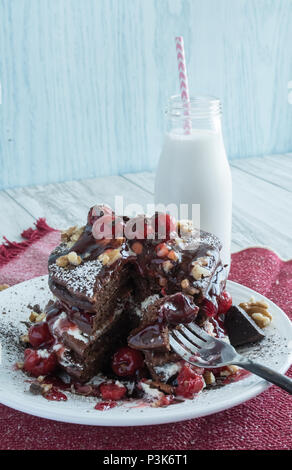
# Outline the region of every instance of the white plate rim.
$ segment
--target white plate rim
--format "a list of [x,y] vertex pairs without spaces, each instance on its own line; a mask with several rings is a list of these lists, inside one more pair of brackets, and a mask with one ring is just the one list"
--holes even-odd
[[[177,409],[177,405],[164,408],[154,408],[157,412],[157,416],[147,416],[147,413],[132,415],[128,421],[125,421],[126,415],[116,416],[111,414],[111,410],[102,413],[85,415],[81,417],[70,412],[62,407],[50,410],[48,415],[48,402],[44,400],[44,406],[33,407],[25,401],[20,401],[17,397],[5,395],[5,391],[0,389],[0,403],[19,411],[35,416],[55,421],[94,426],[120,426],[124,427],[135,426],[143,426],[178,422],[206,416],[232,408],[249,400],[255,397],[270,387],[272,385],[264,380],[259,378],[257,382],[253,384],[246,390],[243,389],[242,393],[237,393],[231,403],[229,398],[225,400],[220,399],[220,406],[214,402],[206,409],[192,407],[191,402],[186,416],[186,410]],[[239,288],[245,292],[249,297],[253,295],[260,299],[266,299],[272,307],[281,317],[281,321],[286,322],[287,331],[292,334],[292,326],[288,317],[282,309],[269,299],[255,291],[247,287],[233,281],[227,281],[227,286],[232,291],[232,286]],[[284,374],[290,367],[292,360],[292,349],[287,354],[286,359],[277,370]],[[49,277],[45,275],[16,285],[6,290],[9,291],[14,288],[24,287],[28,282],[40,280],[45,280]],[[63,402],[58,402],[61,406]]]

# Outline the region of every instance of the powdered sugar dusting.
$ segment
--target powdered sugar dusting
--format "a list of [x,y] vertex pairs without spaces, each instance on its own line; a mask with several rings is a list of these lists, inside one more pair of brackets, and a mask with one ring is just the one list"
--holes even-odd
[[92,298],[94,294],[94,288],[96,281],[96,279],[100,272],[102,268],[102,263],[98,260],[94,260],[92,261],[88,261],[75,268],[71,270],[63,268],[54,264],[50,266],[50,272],[54,279],[59,281],[65,284],[67,288],[75,293],[83,293],[88,297]]
[[160,375],[163,380],[166,381],[168,380],[180,371],[181,367],[182,367],[181,362],[177,362],[175,363],[167,363],[161,366],[158,366],[154,367],[155,372],[159,375]]

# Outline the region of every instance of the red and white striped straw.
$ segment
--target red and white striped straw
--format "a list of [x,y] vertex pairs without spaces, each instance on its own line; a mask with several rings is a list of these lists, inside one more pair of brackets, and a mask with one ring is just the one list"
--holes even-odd
[[[190,116],[189,106],[190,104],[190,99],[188,82],[186,66],[184,47],[184,41],[182,36],[180,36],[175,38],[176,46],[177,58],[178,70],[180,86],[181,98],[184,103],[186,107],[185,114],[186,116]],[[191,121],[190,117],[186,119],[184,124],[185,134],[191,134]]]

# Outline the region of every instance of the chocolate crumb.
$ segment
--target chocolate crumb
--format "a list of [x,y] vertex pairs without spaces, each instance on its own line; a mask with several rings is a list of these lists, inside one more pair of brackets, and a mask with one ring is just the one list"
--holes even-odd
[[43,389],[41,385],[38,383],[32,383],[30,386],[29,391],[34,395],[41,395],[43,393]]
[[38,314],[41,314],[42,312],[39,304],[36,304],[32,306],[33,305],[29,304],[28,303],[27,308],[33,311]]

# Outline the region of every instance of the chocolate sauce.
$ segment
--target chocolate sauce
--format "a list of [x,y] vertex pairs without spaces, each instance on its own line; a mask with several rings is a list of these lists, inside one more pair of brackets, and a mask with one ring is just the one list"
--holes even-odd
[[158,312],[158,321],[166,323],[170,325],[176,325],[182,323],[188,323],[195,320],[197,314],[200,308],[188,297],[180,292],[169,296],[166,296],[163,302],[160,306]]
[[140,350],[165,349],[165,340],[163,336],[165,328],[161,323],[154,323],[147,326],[133,335],[128,339],[128,345],[132,348]]
[[[93,207],[89,212],[88,222],[79,240],[68,249],[64,244],[62,253],[59,248],[53,252],[49,259],[49,269],[59,256],[68,254],[69,251],[74,251],[81,257],[84,262],[96,260],[104,251],[119,248],[121,256],[114,264],[103,267],[100,273],[100,278],[106,273],[116,271],[116,264],[133,266],[134,270],[128,269],[129,278],[133,273],[159,286],[163,279],[163,290],[165,294],[173,294],[181,290],[181,282],[187,279],[191,287],[196,289],[194,297],[198,306],[205,297],[216,304],[216,296],[220,294],[224,286],[226,276],[219,257],[220,243],[215,236],[202,231],[195,237],[190,233],[188,238],[182,239],[177,243],[179,235],[174,238],[163,240],[157,238],[158,234],[156,232],[154,238],[127,239],[126,235],[130,236],[125,229],[124,239],[117,238],[96,240],[92,232],[92,225],[104,211],[100,206],[93,214]],[[67,291],[65,283],[63,284],[50,272],[50,286],[56,296],[67,303],[79,307],[83,310],[94,311],[94,306],[88,304],[87,298],[82,298]],[[194,261],[203,258],[209,261],[207,267],[213,276],[196,280],[192,277],[191,272]],[[161,244],[166,247],[167,255],[162,257],[157,255],[157,247]],[[137,254],[132,252],[132,247],[136,241],[142,245],[141,253]],[[165,260],[172,264],[166,273],[163,267]],[[123,225],[134,220],[125,217],[120,219]],[[151,219],[144,218],[146,226],[151,226]],[[173,260],[169,261],[168,254],[173,255]],[[108,215],[108,209],[104,212]]]

